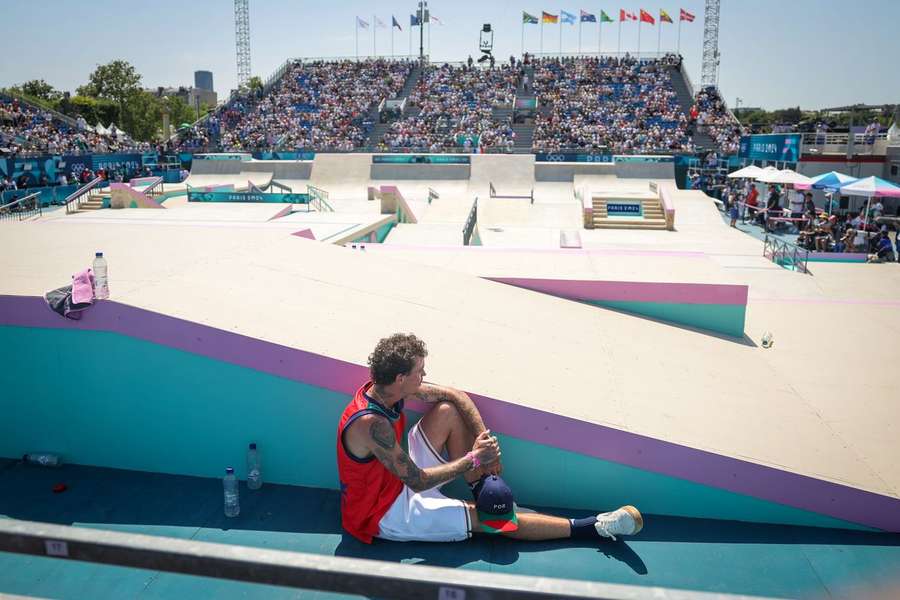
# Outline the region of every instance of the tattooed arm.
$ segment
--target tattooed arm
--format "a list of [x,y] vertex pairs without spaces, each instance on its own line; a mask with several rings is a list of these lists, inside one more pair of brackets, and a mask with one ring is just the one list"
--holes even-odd
[[469,429],[476,438],[486,429],[480,414],[472,399],[465,392],[452,388],[423,382],[418,392],[412,396],[423,402],[428,403],[435,403],[445,401],[452,403],[456,408]]
[[[397,442],[394,429],[385,418],[375,415],[369,415],[359,420],[368,421],[369,441],[369,449],[382,464],[415,492],[421,492],[443,484],[471,469],[473,465],[472,460],[465,456],[449,463],[425,469],[419,468]],[[489,436],[482,436],[473,450],[481,461],[496,460],[499,450],[494,443],[489,441]]]

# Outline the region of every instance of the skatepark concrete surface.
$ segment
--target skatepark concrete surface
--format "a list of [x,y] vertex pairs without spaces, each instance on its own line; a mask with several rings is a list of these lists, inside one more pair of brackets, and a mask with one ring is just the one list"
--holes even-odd
[[[762,242],[724,224],[712,200],[700,192],[672,190],[676,231],[584,229],[576,188],[643,194],[651,180],[600,175],[576,175],[571,182],[535,182],[533,157],[473,155],[470,181],[372,181],[369,155],[317,155],[308,181],[327,191],[335,212],[305,212],[305,206],[280,215],[285,205],[167,203],[167,210],[107,210],[0,225],[0,295],[40,296],[89,264],[95,249],[109,257],[112,301],[362,366],[379,338],[396,331],[414,332],[428,343],[427,379],[513,404],[841,486],[900,501],[899,387],[892,366],[900,352],[900,264],[810,264],[810,275],[786,270],[762,257]],[[744,338],[733,338],[523,289],[486,279],[506,277],[749,286]],[[366,186],[394,184],[419,213],[417,223],[397,224],[383,244],[365,244],[353,249],[291,235],[308,228],[316,240],[329,240],[383,218],[378,201],[366,201]],[[462,227],[477,195],[480,247],[462,247]],[[502,193],[535,192],[535,201],[488,197],[489,181]],[[559,248],[562,231],[577,231],[582,248]],[[759,344],[765,332],[774,334],[774,347],[764,350]],[[427,205],[428,187],[441,196]]]

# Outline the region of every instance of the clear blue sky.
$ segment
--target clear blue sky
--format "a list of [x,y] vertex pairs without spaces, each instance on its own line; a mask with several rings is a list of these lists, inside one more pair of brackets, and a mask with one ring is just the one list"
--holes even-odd
[[[722,0],[719,46],[722,55],[719,84],[730,105],[740,96],[744,106],[817,108],[862,102],[875,104],[900,102],[900,79],[896,63],[900,43],[896,27],[900,19],[900,0],[760,0],[754,1]],[[42,0],[5,0],[0,27],[5,50],[0,72],[0,87],[42,77],[57,88],[72,91],[85,82],[95,66],[118,58],[130,61],[142,75],[145,87],[193,85],[193,70],[211,70],[220,96],[236,85],[233,13],[232,0],[156,0],[149,2]],[[378,54],[391,53],[390,15],[396,15],[404,30],[394,34],[394,52],[405,55],[409,49],[409,14],[415,10],[415,0],[336,0],[327,3],[298,0],[250,0],[252,72],[264,79],[289,57],[354,56],[356,14],[371,22],[374,12],[389,28],[376,30]],[[617,21],[619,9],[667,10],[676,23],[663,25],[662,50],[675,49],[680,7],[698,16],[694,23],[682,24],[681,50],[694,83],[699,83],[702,48],[704,0],[654,3],[624,0],[615,3],[588,1],[549,4],[502,0],[430,0],[431,12],[444,23],[431,28],[431,53],[435,60],[464,60],[470,53],[477,57],[478,33],[483,22],[493,24],[496,56],[505,58],[521,51],[521,13],[559,12],[559,8],[577,14],[580,8],[598,14],[601,8]],[[641,50],[657,50],[657,27],[644,25],[641,30]],[[616,51],[618,23],[603,25],[603,51]],[[622,25],[622,50],[637,49],[637,25]],[[559,50],[559,26],[544,26],[544,51]],[[578,25],[563,28],[563,51],[574,52],[577,48]],[[582,50],[596,51],[596,25],[584,24]],[[538,51],[540,26],[526,26],[526,51]],[[360,53],[372,53],[372,28],[359,34]]]

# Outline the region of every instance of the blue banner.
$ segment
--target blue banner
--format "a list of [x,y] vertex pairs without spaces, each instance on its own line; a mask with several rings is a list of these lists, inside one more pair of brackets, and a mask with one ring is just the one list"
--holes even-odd
[[436,164],[470,164],[471,160],[469,155],[452,154],[430,155],[398,154],[388,154],[386,155],[372,155],[372,162],[375,164]]
[[264,203],[281,203],[304,204],[309,203],[309,195],[305,193],[251,193],[229,192],[199,192],[189,191],[188,196],[188,202],[241,202]]
[[126,170],[135,173],[141,171],[143,155],[136,153],[116,154],[96,154],[91,156],[92,170],[96,172],[100,169],[111,170],[115,171],[124,167]]
[[591,163],[613,163],[613,156],[608,154],[572,153],[537,153],[534,159],[538,162],[568,162]]
[[610,216],[642,216],[642,204],[639,202],[623,202],[611,203],[607,202],[607,214]]
[[311,161],[315,159],[315,152],[287,151],[259,151],[253,153],[253,158],[260,160],[288,160]]
[[675,160],[673,156],[649,155],[615,155],[613,160],[617,163],[642,163],[646,164],[659,163],[671,163]]
[[773,161],[794,162],[799,161],[800,151],[801,134],[765,134],[741,137],[739,155],[741,159]]

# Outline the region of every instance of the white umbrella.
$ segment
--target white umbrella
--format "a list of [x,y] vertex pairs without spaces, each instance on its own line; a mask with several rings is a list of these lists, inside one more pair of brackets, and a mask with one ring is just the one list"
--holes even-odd
[[763,174],[764,170],[754,165],[749,165],[749,166],[742,168],[727,175],[728,178],[756,178],[762,174]]

